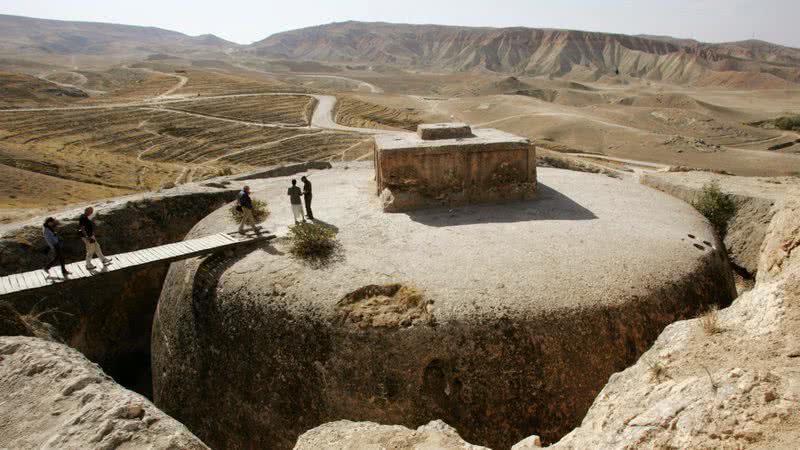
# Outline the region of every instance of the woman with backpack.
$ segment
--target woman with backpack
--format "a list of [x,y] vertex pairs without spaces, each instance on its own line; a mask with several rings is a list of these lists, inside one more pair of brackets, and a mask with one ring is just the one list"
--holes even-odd
[[70,273],[66,269],[62,251],[61,241],[55,232],[55,228],[58,224],[58,221],[52,217],[48,217],[43,224],[43,236],[50,249],[54,252],[54,255],[44,268],[44,272],[49,272],[49,269],[57,262],[60,264],[63,277],[67,277]]

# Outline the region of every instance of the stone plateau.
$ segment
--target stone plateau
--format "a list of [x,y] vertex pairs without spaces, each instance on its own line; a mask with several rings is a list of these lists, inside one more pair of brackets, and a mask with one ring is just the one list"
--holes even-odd
[[[215,448],[291,448],[300,434],[320,424],[341,419],[418,427],[438,418],[453,426],[468,443],[506,449],[532,433],[551,443],[577,426],[610,375],[632,364],[652,343],[667,324],[692,316],[712,302],[729,303],[736,293],[725,253],[705,220],[686,203],[655,190],[604,176],[542,168],[536,199],[523,202],[384,214],[376,196],[371,164],[352,164],[308,175],[314,183],[315,216],[338,233],[343,252],[327,266],[313,266],[289,256],[284,239],[232,258],[216,257],[174,263],[166,278],[153,329],[153,369],[155,402]],[[292,221],[286,191],[290,178],[252,181],[254,197],[268,201],[272,212],[264,227],[279,233]],[[188,238],[235,228],[224,207],[197,224]]]

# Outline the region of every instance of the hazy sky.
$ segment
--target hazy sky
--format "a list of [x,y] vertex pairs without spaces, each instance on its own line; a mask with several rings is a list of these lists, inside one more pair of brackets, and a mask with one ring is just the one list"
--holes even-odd
[[708,42],[731,41],[755,38],[800,48],[800,0],[642,0],[636,1],[614,0],[595,1],[583,0],[461,0],[451,1],[429,0],[345,0],[333,1],[311,0],[190,0],[184,1],[162,0],[0,0],[0,13],[53,19],[97,21],[160,27],[193,35],[209,33],[240,43],[250,43],[281,31],[332,22],[349,20],[506,27],[517,26],[561,28],[634,34],[642,33],[689,37]]

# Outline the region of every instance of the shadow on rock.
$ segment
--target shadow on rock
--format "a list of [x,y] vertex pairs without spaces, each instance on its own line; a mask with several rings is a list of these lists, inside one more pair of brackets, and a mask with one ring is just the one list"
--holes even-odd
[[471,205],[453,208],[444,207],[411,211],[406,213],[414,221],[434,227],[440,227],[487,223],[505,223],[524,222],[542,220],[593,220],[598,218],[594,213],[563,194],[539,182],[537,189],[536,197],[532,200],[499,204]]

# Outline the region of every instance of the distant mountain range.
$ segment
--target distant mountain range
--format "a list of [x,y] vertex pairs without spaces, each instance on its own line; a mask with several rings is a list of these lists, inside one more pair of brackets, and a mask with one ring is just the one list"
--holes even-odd
[[760,41],[708,44],[690,40],[656,36],[638,36],[582,31],[523,28],[485,28],[427,25],[411,25],[380,23],[342,22],[290,31],[273,35],[248,47],[248,51],[265,58],[304,59],[317,61],[400,65],[409,68],[455,70],[486,70],[503,73],[595,80],[621,75],[675,83],[705,82],[714,77],[718,82],[739,73],[745,73],[750,81],[778,86],[800,82],[800,50]]
[[578,80],[619,80],[631,77],[680,84],[758,88],[800,87],[800,50],[756,40],[729,43],[709,44],[687,39],[645,35],[634,36],[608,33],[528,28],[494,28],[354,22],[335,23],[279,33],[247,46],[236,44],[211,35],[192,37],[184,34],[157,28],[97,23],[59,21],[0,15],[0,56],[89,55],[140,58],[159,53],[177,55],[212,54],[222,59],[238,56],[264,59],[345,64],[388,65],[417,70],[488,71],[505,74],[556,77]]
[[0,53],[7,56],[28,55],[89,55],[100,56],[107,55],[144,56],[152,53],[212,51],[235,47],[239,45],[209,34],[195,37],[159,28],[89,22],[79,22],[39,19],[7,15],[0,15]]

